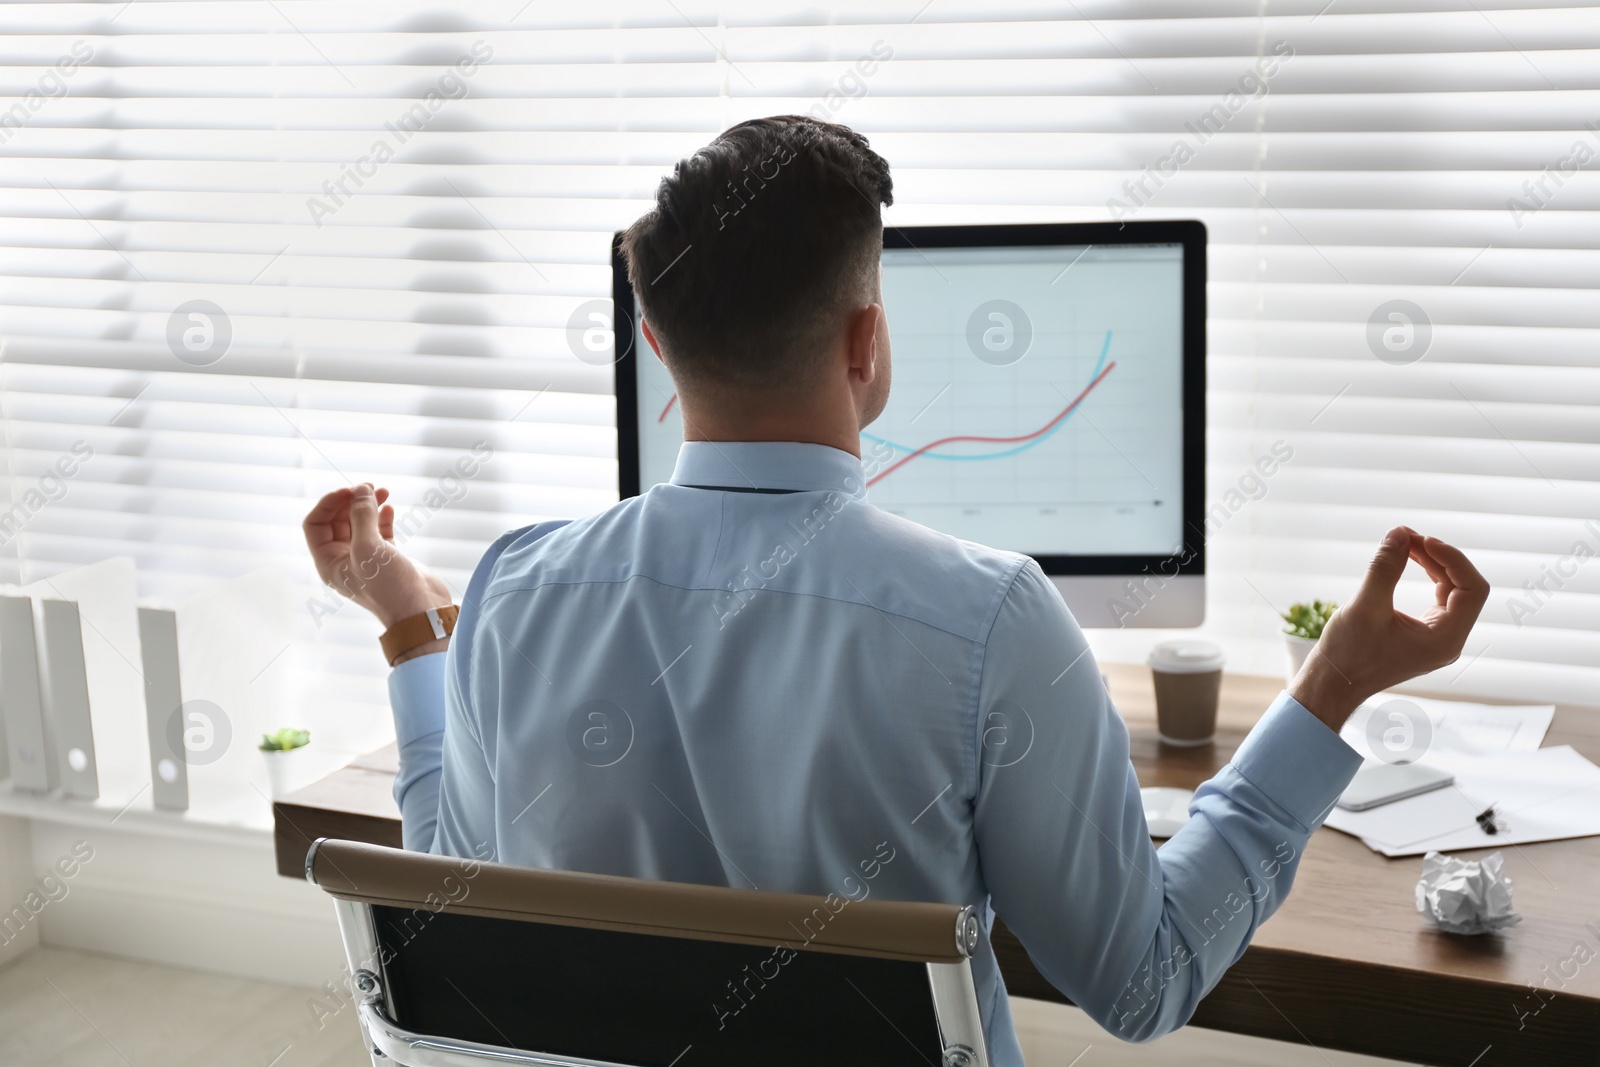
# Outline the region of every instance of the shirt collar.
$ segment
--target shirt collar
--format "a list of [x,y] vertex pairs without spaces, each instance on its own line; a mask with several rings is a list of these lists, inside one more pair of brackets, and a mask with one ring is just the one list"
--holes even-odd
[[854,496],[862,495],[866,489],[861,460],[847,452],[825,445],[795,442],[686,441],[681,445],[671,484],[808,491],[835,490]]

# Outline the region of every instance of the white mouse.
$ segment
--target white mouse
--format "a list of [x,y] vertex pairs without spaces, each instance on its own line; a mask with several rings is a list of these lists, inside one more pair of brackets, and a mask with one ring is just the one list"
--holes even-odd
[[1195,791],[1169,787],[1140,788],[1140,793],[1145,816],[1151,836],[1155,838],[1170,838],[1189,821],[1188,809]]

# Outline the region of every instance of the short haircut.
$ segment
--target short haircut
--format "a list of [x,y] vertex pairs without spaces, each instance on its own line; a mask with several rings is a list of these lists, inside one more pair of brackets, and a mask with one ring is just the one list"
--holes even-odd
[[799,384],[814,376],[849,311],[877,292],[882,243],[881,207],[893,203],[889,164],[870,148],[866,138],[847,127],[805,116],[785,115],[740,122],[675,167],[659,184],[655,206],[628,229],[621,241],[630,283],[675,378],[692,385],[779,386]]

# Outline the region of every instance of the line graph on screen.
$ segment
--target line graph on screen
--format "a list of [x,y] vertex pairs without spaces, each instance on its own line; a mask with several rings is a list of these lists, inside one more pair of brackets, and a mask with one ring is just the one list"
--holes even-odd
[[[863,433],[862,437],[906,454],[870,478],[866,484],[870,487],[915,460],[921,458],[958,462],[980,462],[997,460],[1020,454],[1044,442],[1065,424],[1087,398],[1107,377],[1116,366],[1116,361],[1107,362],[1113,331],[1107,330],[1099,357],[1089,382],[1069,404],[1043,425],[1029,433],[1012,436],[997,436],[962,434],[945,436],[920,447],[911,447],[871,434]],[[949,453],[934,451],[950,445],[967,443],[1013,445],[1003,450],[972,453],[962,452]]]

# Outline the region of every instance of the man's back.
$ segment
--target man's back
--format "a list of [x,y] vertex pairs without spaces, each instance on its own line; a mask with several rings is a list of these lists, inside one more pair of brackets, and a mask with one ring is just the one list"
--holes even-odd
[[[481,565],[456,644],[463,712],[482,743],[484,762],[466,765],[443,789],[437,852],[494,857],[505,863],[778,891],[835,894],[841,906],[870,897],[986,904],[971,820],[983,740],[977,704],[985,638],[1007,589],[1028,560],[944,536],[865,504],[856,457],[823,446],[788,444],[688,445],[676,479],[580,523],[532,528],[505,538]],[[1001,991],[985,941],[979,997],[991,1008]]]
[[[474,574],[450,653],[402,663],[390,681],[404,766],[397,787],[408,847],[523,865],[834,896],[840,908],[870,896],[975,905],[987,930],[1002,913],[1048,978],[1124,1038],[1152,1037],[1180,1023],[1286,892],[1304,837],[1347,779],[1355,754],[1297,704],[1283,697],[1256,732],[1271,759],[1242,757],[1201,790],[1196,821],[1158,860],[1145,831],[1122,728],[1082,636],[1052,586],[1029,559],[952,539],[882,512],[861,500],[862,470],[854,455],[811,443],[686,443],[671,483],[580,523],[538,526],[502,537]],[[973,966],[995,1063],[1020,1063],[999,971],[985,936]]]
[[[773,890],[859,895],[860,868],[882,851],[896,854],[874,883],[896,898],[982,903],[971,831],[980,743],[976,690],[987,629],[1024,558],[962,543],[864,504],[854,457],[818,445],[739,445],[743,468],[766,489],[811,485],[811,491],[763,493],[663,485],[593,518],[543,534],[537,527],[508,542],[488,571],[464,670],[465,694],[495,782],[493,839],[503,862]],[[815,460],[804,478],[760,477],[774,468],[751,455],[796,452]],[[735,469],[690,474],[695,485],[739,485]]]

